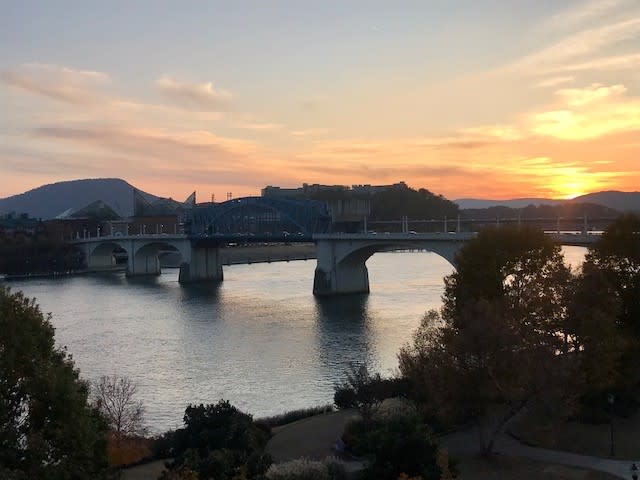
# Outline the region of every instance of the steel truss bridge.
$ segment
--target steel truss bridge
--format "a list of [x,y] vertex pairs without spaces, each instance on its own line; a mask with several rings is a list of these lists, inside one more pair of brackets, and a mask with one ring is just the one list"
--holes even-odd
[[220,203],[199,204],[186,211],[184,221],[186,234],[193,239],[206,239],[214,241],[268,242],[284,241],[289,242],[311,242],[314,234],[327,233],[331,230],[331,217],[328,206],[325,202],[310,200],[263,197],[245,197]]

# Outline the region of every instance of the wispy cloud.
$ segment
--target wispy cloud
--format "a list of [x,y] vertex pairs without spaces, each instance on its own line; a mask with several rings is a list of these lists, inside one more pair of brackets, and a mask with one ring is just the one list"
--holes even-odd
[[0,81],[10,87],[28,93],[38,95],[60,102],[77,105],[95,102],[99,96],[95,84],[107,82],[110,78],[106,73],[87,70],[77,70],[63,66],[38,63],[26,63],[16,68],[0,71]]
[[508,66],[507,71],[538,75],[563,70],[569,62],[574,62],[582,60],[599,52],[606,47],[615,45],[640,35],[640,15],[634,17],[581,31],[570,35],[550,46],[528,55]]
[[254,122],[237,122],[233,124],[233,127],[240,129],[256,131],[268,131],[266,132],[274,131],[278,131],[284,129],[284,125],[276,123],[272,123],[264,122],[266,123]]
[[325,128],[311,128],[309,129],[294,130],[289,133],[295,137],[311,137],[322,136],[328,134],[329,130]]
[[166,96],[181,105],[187,108],[197,110],[211,110],[216,111],[224,109],[232,97],[231,91],[215,88],[211,82],[201,83],[193,83],[181,82],[167,76],[163,76],[156,81],[157,88]]
[[589,0],[571,8],[565,10],[551,17],[548,22],[548,26],[554,28],[572,28],[614,12],[622,7],[632,4],[634,0]]
[[575,80],[575,78],[571,76],[561,76],[557,77],[552,77],[539,82],[536,86],[544,88],[555,87],[562,84],[569,83],[573,83]]

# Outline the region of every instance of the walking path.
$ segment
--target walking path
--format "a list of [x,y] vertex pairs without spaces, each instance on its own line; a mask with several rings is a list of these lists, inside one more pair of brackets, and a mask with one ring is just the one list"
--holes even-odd
[[[274,429],[274,435],[267,445],[267,450],[276,462],[280,462],[302,457],[320,459],[333,454],[332,447],[341,436],[347,421],[358,414],[352,410],[343,411],[311,417]],[[527,446],[507,434],[502,433],[495,442],[495,451],[506,456],[525,458],[543,463],[569,466],[608,473],[619,478],[631,479],[631,461],[626,461],[602,458]],[[455,455],[480,455],[479,436],[477,429],[473,428],[444,436],[440,440],[442,445]]]
[[[603,472],[625,479],[631,479],[631,469],[632,462],[628,461],[608,459],[528,446],[521,443],[512,437],[503,433],[497,439],[494,450],[499,453],[509,456],[526,458],[542,462],[577,467]],[[454,433],[441,438],[441,444],[453,454],[480,454],[478,429],[474,428]]]

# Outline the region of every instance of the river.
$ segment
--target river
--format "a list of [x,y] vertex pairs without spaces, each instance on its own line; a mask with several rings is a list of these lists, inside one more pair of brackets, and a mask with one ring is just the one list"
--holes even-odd
[[[11,282],[10,287],[36,299],[43,312],[51,312],[57,344],[67,346],[83,378],[93,380],[103,375],[129,376],[137,383],[139,395],[146,408],[146,419],[151,431],[156,432],[181,426],[184,409],[189,403],[211,403],[223,398],[256,417],[332,402],[334,384],[342,380],[350,362],[364,362],[373,370],[388,376],[397,368],[397,353],[401,346],[408,342],[426,310],[440,307],[444,276],[452,273],[453,267],[436,254],[421,252],[376,253],[368,262],[371,293],[320,299],[311,295],[315,260],[225,266],[223,283],[182,286],[177,282],[177,269],[165,269],[159,277],[129,280],[121,273]],[[564,247],[568,263],[578,265],[586,251],[579,247]]]

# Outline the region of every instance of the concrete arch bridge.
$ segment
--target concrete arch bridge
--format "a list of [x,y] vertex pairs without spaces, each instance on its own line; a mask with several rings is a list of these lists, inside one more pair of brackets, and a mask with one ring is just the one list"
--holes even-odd
[[[313,291],[315,295],[327,295],[369,292],[369,280],[366,262],[375,252],[409,249],[417,249],[436,253],[455,267],[455,256],[464,243],[475,236],[476,232],[424,233],[407,232],[380,234],[365,233],[355,234],[320,234],[313,236],[317,246],[317,266],[315,271]],[[598,240],[598,235],[553,233],[548,235],[562,245],[589,246]]]

